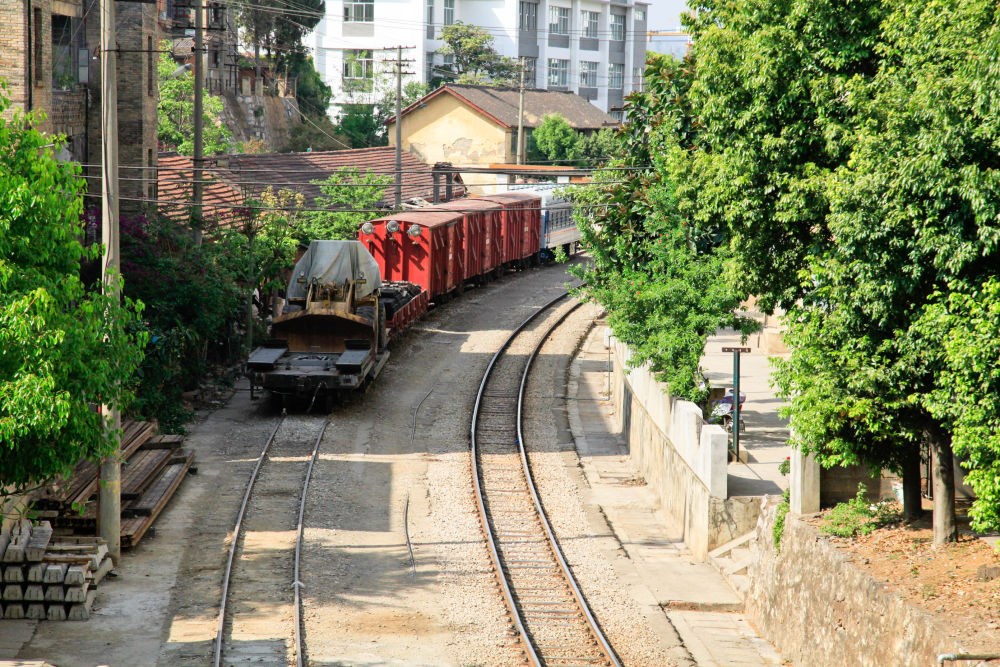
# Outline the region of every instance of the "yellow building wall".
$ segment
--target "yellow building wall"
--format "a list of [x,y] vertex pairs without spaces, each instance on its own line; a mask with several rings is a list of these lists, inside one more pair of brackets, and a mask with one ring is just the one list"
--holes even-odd
[[[513,160],[511,149],[511,133],[449,94],[442,94],[428,101],[423,108],[416,108],[403,117],[401,131],[402,147],[426,163],[449,162],[457,167],[468,166],[486,166],[492,163],[505,163]],[[390,145],[395,145],[395,127],[390,127],[388,132]]]

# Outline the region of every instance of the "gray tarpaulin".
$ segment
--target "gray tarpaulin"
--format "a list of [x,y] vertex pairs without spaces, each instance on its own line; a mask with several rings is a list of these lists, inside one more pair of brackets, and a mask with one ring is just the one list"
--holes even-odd
[[296,265],[286,293],[288,299],[304,299],[309,286],[314,280],[320,284],[341,284],[345,281],[363,278],[367,281],[357,286],[355,290],[356,297],[364,297],[376,291],[381,285],[380,273],[377,263],[365,247],[358,241],[342,241],[318,240],[311,243],[308,249]]

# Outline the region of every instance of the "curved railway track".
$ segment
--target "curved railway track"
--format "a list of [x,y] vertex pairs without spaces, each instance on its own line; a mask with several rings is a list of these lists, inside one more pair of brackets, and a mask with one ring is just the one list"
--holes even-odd
[[[298,415],[281,417],[263,447],[248,480],[233,531],[223,579],[213,659],[213,666],[255,664],[288,664],[290,654],[299,667],[305,664],[301,612],[300,560],[303,538],[305,505],[313,468],[323,436],[329,423],[328,417]],[[259,594],[262,581],[269,582],[273,599],[239,595],[241,582],[252,582]],[[287,627],[287,613],[284,621],[275,622],[274,608],[291,605],[292,609],[292,627]],[[263,500],[255,507],[252,501],[256,497]]]
[[548,336],[579,304],[554,310],[568,295],[564,294],[542,307],[513,332],[489,363],[476,398],[471,427],[473,477],[483,528],[507,604],[530,661],[536,665],[621,665],[594,618],[560,550],[534,484],[521,432],[522,411],[526,384],[531,365]]

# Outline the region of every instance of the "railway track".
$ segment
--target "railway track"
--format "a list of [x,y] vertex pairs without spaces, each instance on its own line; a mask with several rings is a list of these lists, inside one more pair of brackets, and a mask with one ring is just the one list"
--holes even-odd
[[300,558],[303,538],[305,505],[314,464],[329,421],[327,417],[297,415],[281,417],[260,453],[247,483],[232,535],[223,581],[213,660],[214,667],[258,664],[305,664],[301,611]]
[[524,393],[532,362],[551,333],[579,304],[556,307],[566,298],[565,294],[547,304],[514,331],[488,365],[476,398],[471,427],[473,477],[483,528],[513,622],[525,646],[526,653],[534,665],[621,665],[593,616],[563,556],[543,508],[533,480],[521,432]]

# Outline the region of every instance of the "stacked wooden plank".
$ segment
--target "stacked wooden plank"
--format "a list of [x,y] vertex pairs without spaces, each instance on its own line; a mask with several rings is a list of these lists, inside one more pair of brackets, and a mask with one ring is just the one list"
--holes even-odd
[[106,544],[98,538],[53,538],[53,529],[48,521],[43,521],[34,526],[30,520],[22,519],[12,530],[10,535],[0,538],[0,571],[2,575],[0,607],[4,619],[85,620],[89,618],[98,585],[113,566]]
[[[183,437],[175,435],[157,435],[155,423],[127,421],[123,425],[121,448],[124,463],[122,467],[122,506],[121,545],[124,550],[135,546],[144,535],[148,534],[153,524],[192,467],[194,457],[192,453],[181,448]],[[90,461],[79,463],[72,475],[49,488],[34,502],[34,508],[40,516],[49,519],[57,529],[79,535],[94,535],[97,530],[97,515],[98,467]]]

